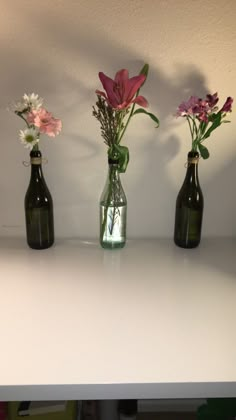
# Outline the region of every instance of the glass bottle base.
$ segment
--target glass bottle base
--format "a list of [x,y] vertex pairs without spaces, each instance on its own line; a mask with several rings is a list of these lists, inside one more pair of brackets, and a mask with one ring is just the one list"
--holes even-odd
[[32,243],[27,242],[28,246],[32,249],[37,250],[42,250],[50,248],[54,243],[54,241],[44,244]]
[[115,249],[119,249],[124,248],[125,244],[125,242],[117,243],[119,242],[100,242],[101,247],[105,249],[111,249],[109,250]]
[[198,247],[200,243],[200,241],[184,241],[178,240],[174,238],[174,243],[179,247],[187,249],[190,249]]

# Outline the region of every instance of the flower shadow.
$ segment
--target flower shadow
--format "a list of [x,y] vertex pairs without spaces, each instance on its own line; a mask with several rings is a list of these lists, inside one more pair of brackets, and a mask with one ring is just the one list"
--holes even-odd
[[[9,8],[23,27],[27,27],[27,37],[31,34],[35,40],[35,49],[30,51],[22,33],[21,50],[19,44],[13,45],[9,50],[7,40],[0,40],[2,53],[0,119],[2,126],[2,134],[12,139],[16,138],[20,126],[18,120],[10,115],[6,118],[4,107],[12,100],[26,92],[34,91],[44,98],[49,110],[63,121],[63,132],[51,145],[47,139],[42,140],[42,148],[51,163],[44,169],[53,195],[55,204],[56,229],[59,235],[96,237],[98,233],[97,201],[105,181],[106,169],[106,149],[99,138],[99,125],[92,115],[92,107],[96,99],[94,92],[100,85],[96,74],[101,70],[112,76],[120,67],[129,68],[131,74],[137,74],[143,65],[143,58],[126,46],[113,39],[90,25],[89,20],[77,26],[71,25],[60,8],[54,10],[53,27],[50,13],[44,8],[38,10],[37,20],[38,32],[34,22],[34,7],[30,2],[27,9],[21,10],[20,2]],[[157,115],[162,123],[157,131],[152,126],[152,122],[142,117],[132,121],[123,142],[130,147],[131,159],[127,173],[123,178],[129,202],[129,228],[131,236],[171,236],[173,221],[174,203],[176,194],[168,172],[168,165],[177,155],[181,147],[180,139],[173,133],[176,123],[174,118],[170,119],[181,99],[190,92],[207,92],[204,75],[196,67],[176,65],[175,74],[171,76],[156,68],[150,63],[150,71],[148,79],[141,92],[150,102],[150,111]],[[17,195],[8,197],[3,212],[7,224],[10,217],[17,222],[21,221],[23,232],[23,208],[16,214],[13,210],[8,218],[7,207],[15,208],[15,202],[24,196],[28,174],[19,171],[18,190]],[[6,158],[1,168],[1,175],[9,173],[8,161],[18,162],[23,153],[20,145],[15,146],[15,139],[8,143],[2,140],[3,152]],[[16,189],[15,178],[8,176],[8,188],[13,191]],[[17,71],[14,70],[17,61]],[[19,169],[16,164],[15,171]]]

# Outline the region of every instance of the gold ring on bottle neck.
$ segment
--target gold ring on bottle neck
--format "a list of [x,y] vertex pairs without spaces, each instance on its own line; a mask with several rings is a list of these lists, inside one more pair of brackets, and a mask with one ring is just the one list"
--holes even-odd
[[41,165],[42,161],[42,158],[40,157],[35,157],[30,159],[31,164],[36,165]]
[[188,164],[198,164],[199,162],[199,157],[196,157],[192,158],[188,158]]

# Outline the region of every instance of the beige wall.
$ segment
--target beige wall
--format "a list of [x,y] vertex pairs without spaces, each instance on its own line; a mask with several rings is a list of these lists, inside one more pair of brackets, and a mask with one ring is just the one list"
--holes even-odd
[[[149,78],[142,91],[149,101],[151,110],[161,118],[161,129],[155,130],[150,120],[140,115],[131,122],[124,141],[130,148],[131,160],[126,174],[122,177],[129,204],[128,236],[172,236],[173,229],[175,200],[184,176],[186,155],[190,147],[190,137],[186,122],[176,120],[173,115],[178,104],[191,94],[203,95],[208,92],[218,92],[222,102],[230,95],[236,98],[236,0],[230,0],[77,0],[1,0],[0,27],[0,48],[1,54],[0,77],[1,162],[0,169],[0,196],[1,234],[21,234],[24,230],[23,200],[29,177],[29,170],[22,166],[22,160],[27,159],[28,153],[17,140],[18,130],[23,127],[19,119],[6,111],[7,104],[27,92],[35,92],[44,97],[48,109],[63,120],[63,134],[52,140],[47,138],[41,139],[41,150],[50,162],[43,170],[54,199],[56,232],[58,236],[95,237],[98,230],[98,199],[106,177],[106,148],[102,141],[97,121],[91,116],[92,106],[96,98],[94,91],[101,86],[97,74],[100,70],[111,76],[120,68],[128,68],[133,76],[137,74],[145,61],[150,64]],[[236,152],[236,119],[234,111],[231,116],[232,123],[219,128],[207,142],[211,155],[209,161],[200,161],[200,178],[205,198],[204,235],[228,235],[236,232],[236,188],[234,184]]]

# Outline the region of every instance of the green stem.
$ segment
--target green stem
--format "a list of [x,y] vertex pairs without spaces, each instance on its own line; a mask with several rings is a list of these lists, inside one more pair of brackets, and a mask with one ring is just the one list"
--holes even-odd
[[134,111],[135,105],[135,103],[133,103],[130,113],[124,128],[118,140],[118,145],[121,141],[121,140],[123,137],[127,128],[129,123]]
[[104,240],[104,236],[107,223],[108,212],[113,195],[114,203],[112,216],[111,225],[111,229],[109,229],[110,234],[112,235],[115,223],[115,221],[116,213],[118,209],[115,203],[116,203],[116,192],[119,191],[115,189],[117,189],[117,181],[115,178],[113,181],[114,172],[118,169],[116,168],[109,168],[109,188],[104,210],[104,217],[102,222],[101,233],[101,239]]
[[189,120],[189,118],[187,115],[187,121],[189,125],[191,136],[192,140],[192,144],[193,144],[194,138],[193,134],[193,130],[191,124]]
[[121,129],[124,116],[123,118],[123,114],[122,110],[119,114],[119,123],[117,133],[116,144],[119,144],[121,140],[121,139],[123,136],[123,134],[120,136]]
[[[189,125],[190,130],[192,139],[192,151],[197,151],[197,145],[199,140],[198,137],[198,132],[196,123],[194,118],[190,116],[187,116],[187,120]],[[192,122],[192,127],[191,124],[190,119]]]
[[109,204],[111,200],[112,194],[112,175],[109,167],[109,189],[107,199],[105,205],[104,213],[104,217],[102,223],[102,236],[101,234],[102,240],[104,240],[104,235],[107,222],[107,216],[108,212]]
[[195,120],[195,118],[192,119],[193,123],[193,126],[195,130],[195,133],[196,137],[195,139],[197,142],[198,138],[198,131],[197,126]]
[[109,185],[109,191],[105,206],[104,211],[104,217],[102,223],[102,227],[101,231],[102,229],[101,236],[102,240],[104,240],[104,235],[107,222],[108,207],[109,201],[110,203],[111,196],[112,190],[111,192],[111,188]]
[[114,226],[115,225],[115,221],[116,211],[117,209],[115,205],[114,204],[113,210],[111,224],[111,229],[109,229],[110,234],[112,235]]
[[29,127],[30,129],[30,126],[27,120],[25,119],[21,113],[16,112],[16,116],[17,114],[26,124],[28,129]]

